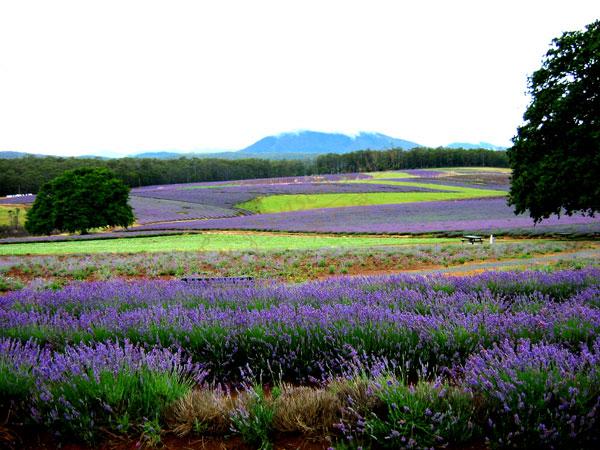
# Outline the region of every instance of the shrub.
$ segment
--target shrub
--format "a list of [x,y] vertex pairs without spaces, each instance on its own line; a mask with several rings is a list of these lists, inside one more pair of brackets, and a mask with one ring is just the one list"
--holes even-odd
[[245,443],[261,450],[267,450],[272,448],[271,440],[273,429],[273,422],[275,411],[273,400],[277,399],[280,393],[278,389],[274,388],[271,396],[267,396],[261,385],[254,385],[252,388],[242,394],[241,401],[239,405],[232,413],[230,417],[232,425],[232,431],[240,434]]
[[526,340],[519,341],[516,345],[506,341],[469,358],[465,367],[465,382],[486,401],[489,419],[486,430],[491,443],[496,447],[541,448],[592,448],[600,438],[600,429],[598,425],[600,398],[600,339],[596,339],[591,352],[586,347],[577,355],[557,345],[543,344],[532,344]]
[[475,422],[475,409],[472,396],[466,391],[450,385],[420,381],[415,385],[407,385],[400,381],[392,378],[387,380],[378,380],[383,384],[376,394],[383,404],[383,410],[378,413],[374,412],[364,417],[362,427],[363,433],[379,448],[429,448],[450,443],[457,444],[469,441],[478,432]]

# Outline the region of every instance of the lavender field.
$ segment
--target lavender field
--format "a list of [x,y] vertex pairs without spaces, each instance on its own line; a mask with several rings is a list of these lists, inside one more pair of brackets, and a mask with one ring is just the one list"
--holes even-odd
[[[600,231],[598,218],[572,216],[548,219],[534,227],[529,216],[515,216],[506,203],[508,173],[494,170],[441,169],[144,187],[130,192],[137,224],[129,230],[114,230],[97,234],[27,238],[20,248],[5,240],[0,265],[0,438],[14,448],[50,448],[73,445],[90,448],[192,448],[200,442],[219,448],[263,449],[299,447],[348,450],[361,448],[426,449],[566,448],[595,449],[600,445],[600,275],[596,241],[566,240],[565,236],[596,236]],[[262,214],[244,210],[241,203],[282,195],[293,199],[321,194],[393,196],[400,202]],[[454,236],[466,233],[510,235],[558,234],[559,239],[499,239],[493,244],[463,245]],[[442,233],[447,237],[398,237],[385,234],[427,234]],[[501,268],[477,274],[476,264]],[[462,265],[464,272],[441,272]],[[207,248],[212,238],[221,246]]]
[[135,212],[136,222],[142,224],[165,221],[176,220],[202,219],[213,218],[233,217],[241,213],[229,208],[222,207],[206,204],[199,204],[191,202],[166,199],[148,198],[137,196],[131,196],[129,202]]
[[294,285],[267,282],[242,285],[150,280],[129,281],[75,282],[58,289],[23,289],[0,296],[0,403],[13,411],[6,425],[11,431],[33,427],[52,430],[60,441],[76,440],[96,445],[109,434],[143,433],[148,427],[188,436],[234,433],[252,448],[266,448],[279,436],[312,430],[313,436],[329,437],[331,445],[347,448],[348,444],[379,448],[418,448],[486,442],[500,448],[561,448],[565,445],[594,449],[600,437],[598,425],[600,397],[600,270],[590,268],[554,272],[490,273],[467,277],[397,275],[386,277],[339,278]]
[[[453,168],[449,169],[427,170],[421,169],[364,174],[351,174],[280,178],[153,186],[132,189],[130,200],[136,217],[136,224],[131,230],[158,233],[170,231],[203,230],[247,230],[338,233],[451,233],[472,232],[490,234],[535,235],[552,234],[597,235],[600,231],[600,219],[591,217],[573,216],[553,217],[535,225],[527,215],[516,216],[506,203],[505,196],[477,198],[478,194],[492,191],[501,194],[509,189],[509,172],[498,169]],[[243,204],[256,199],[283,195],[291,201],[303,201],[301,196],[319,194],[365,194],[365,198],[373,195],[393,193],[403,194],[407,196],[430,193],[452,196],[452,188],[470,190],[468,196],[475,197],[458,200],[420,201],[417,196],[411,203],[383,204],[324,208],[262,214],[256,214],[243,208]],[[35,196],[0,199],[3,204],[32,202]]]
[[182,223],[164,223],[139,227],[138,230],[173,230],[230,229],[309,232],[380,233],[421,233],[459,231],[475,231],[488,234],[511,233],[533,234],[548,232],[567,232],[596,234],[600,232],[600,220],[597,218],[577,216],[546,219],[534,227],[532,219],[525,215],[516,216],[503,198],[413,203],[390,205],[361,206],[342,208],[331,208],[258,215],[201,221],[193,221]]
[[[355,206],[340,208],[327,208],[266,214],[248,214],[247,210],[243,216],[217,218],[198,221],[174,222],[167,220],[158,223],[142,225],[138,230],[198,230],[207,229],[350,233],[409,233],[470,232],[531,235],[553,233],[592,235],[600,233],[600,221],[596,218],[577,216],[552,217],[535,226],[527,215],[516,216],[503,197],[406,203],[383,205]],[[257,197],[273,195],[352,193],[415,192],[435,192],[435,186],[502,191],[508,191],[509,175],[506,171],[458,169],[448,170],[408,170],[396,173],[392,172],[366,174],[358,178],[351,174],[345,179],[306,183],[288,179],[275,179],[267,185],[257,181],[251,186],[244,184],[217,188],[179,185],[173,189],[164,187],[133,194],[159,198],[167,198],[213,205],[219,205],[234,209],[236,205]],[[409,181],[408,185],[392,184]],[[369,177],[374,178],[372,185]]]
[[[142,188],[138,190],[133,190],[131,196],[131,204],[134,209],[138,223],[167,221],[173,218],[207,218],[228,217],[250,213],[236,206],[240,204],[261,196],[281,195],[316,194],[400,192],[439,192],[433,185],[431,189],[420,187],[397,186],[382,184],[363,184],[323,183],[295,183],[287,184],[280,181],[267,184],[252,183],[233,186],[205,185],[177,186],[173,187],[163,186],[156,189]],[[169,200],[178,205],[186,205],[191,210],[189,214],[181,214],[181,206],[176,214],[169,206]]]

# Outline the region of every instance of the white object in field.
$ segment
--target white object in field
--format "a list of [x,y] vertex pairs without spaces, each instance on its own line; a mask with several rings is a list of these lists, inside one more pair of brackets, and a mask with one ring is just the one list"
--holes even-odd
[[494,244],[495,240],[494,236],[491,234],[489,238],[489,242],[490,244]]

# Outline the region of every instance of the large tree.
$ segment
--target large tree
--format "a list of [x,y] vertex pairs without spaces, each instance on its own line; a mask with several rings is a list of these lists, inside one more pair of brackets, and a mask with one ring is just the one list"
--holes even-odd
[[513,170],[509,201],[518,214],[527,211],[536,222],[553,215],[581,213],[592,215],[600,210],[600,21],[595,21],[583,31],[567,32],[554,40],[539,69],[529,78],[529,90],[532,100],[524,115],[524,122],[513,141],[514,145],[508,152],[510,164]]
[[26,230],[33,234],[49,234],[55,230],[63,232],[80,232],[84,234],[93,228],[108,226],[122,226],[126,227],[132,224],[134,220],[133,212],[128,202],[129,188],[106,168],[81,168],[65,172],[42,186],[31,209],[27,215]]

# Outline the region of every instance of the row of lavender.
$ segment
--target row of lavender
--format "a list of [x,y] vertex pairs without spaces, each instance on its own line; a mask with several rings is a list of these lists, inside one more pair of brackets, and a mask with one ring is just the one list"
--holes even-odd
[[[25,341],[34,336],[58,347],[82,341],[128,338],[139,343],[183,346],[216,374],[228,379],[237,375],[236,360],[282,369],[284,374],[295,377],[300,369],[313,376],[320,368],[314,367],[315,361],[332,361],[345,344],[351,344],[355,350],[367,350],[367,345],[378,344],[371,349],[381,356],[395,357],[405,354],[438,366],[458,361],[476,347],[509,338],[524,337],[536,340],[570,342],[575,346],[592,338],[600,325],[599,297],[600,269],[558,272],[551,274],[536,272],[493,272],[466,278],[408,276],[339,278],[294,285],[260,283],[246,286],[159,280],[130,282],[121,280],[73,283],[59,290],[22,289],[0,297],[0,335]],[[259,335],[265,338],[266,359],[256,354],[258,349],[240,342],[250,337]],[[302,340],[302,355],[290,356],[298,350]],[[225,347],[232,351],[223,355]],[[282,359],[272,358],[279,353]]]
[[[171,404],[189,393],[193,384],[208,380],[233,383],[248,381],[248,373],[260,374],[263,382],[286,380],[299,383],[329,382],[359,364],[374,377],[382,375],[372,372],[383,360],[390,376],[406,380],[448,378],[464,392],[479,399],[491,421],[478,423],[476,413],[471,419],[487,437],[502,445],[514,445],[525,438],[537,445],[559,445],[568,439],[587,449],[597,440],[600,397],[600,270],[592,269],[551,273],[491,273],[464,278],[401,276],[328,280],[297,285],[274,284],[237,286],[160,281],[126,282],[120,281],[75,283],[60,290],[20,290],[0,297],[0,404],[13,410],[13,421],[30,420],[67,434],[93,441],[95,426],[123,432],[132,421],[163,420]],[[347,418],[342,435],[367,440],[372,433]],[[388,430],[398,449],[401,437],[413,436],[410,430],[395,434]],[[431,415],[435,415],[440,404],[430,401]],[[393,413],[379,415],[393,422]]]

